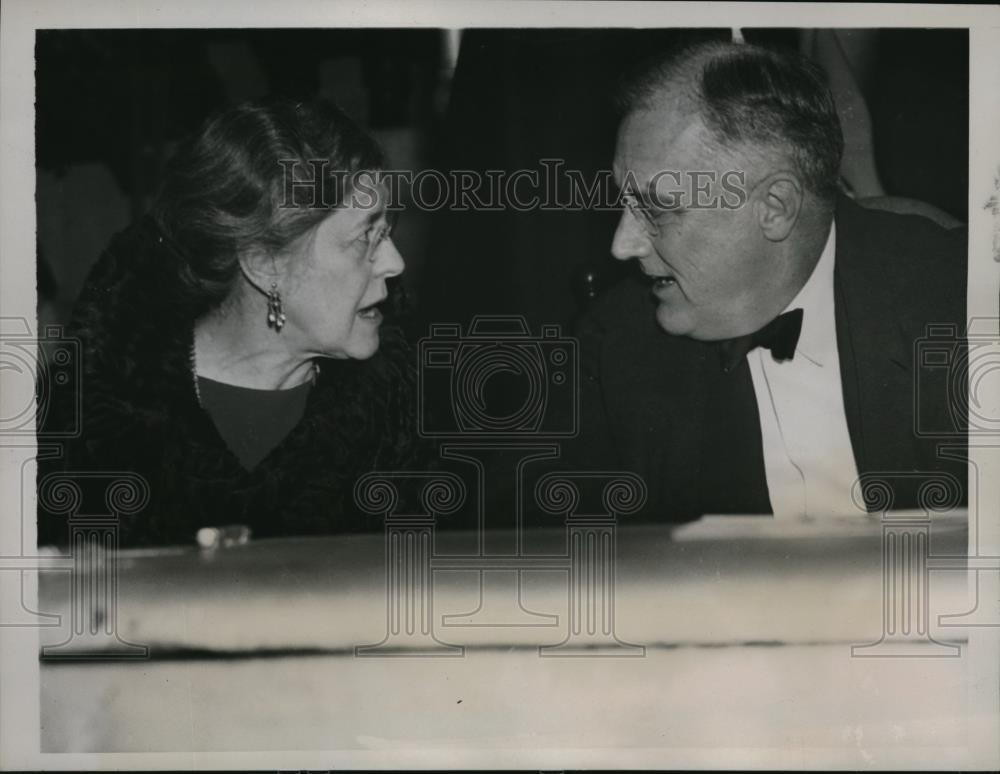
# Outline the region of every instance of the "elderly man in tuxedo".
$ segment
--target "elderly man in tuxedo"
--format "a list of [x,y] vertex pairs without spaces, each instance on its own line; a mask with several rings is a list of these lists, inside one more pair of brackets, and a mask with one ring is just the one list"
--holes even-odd
[[[961,332],[965,323],[965,232],[945,230],[924,218],[864,209],[840,194],[837,177],[844,143],[833,102],[820,70],[794,55],[741,44],[709,43],[649,65],[628,84],[613,170],[626,203],[610,249],[616,259],[634,262],[640,271],[599,298],[579,330],[583,366],[581,426],[574,462],[588,466],[625,468],[642,474],[650,490],[649,513],[660,519],[682,520],[707,513],[772,513],[779,518],[861,512],[851,493],[859,474],[948,470],[966,482],[962,464],[939,456],[936,441],[917,432],[914,396],[927,403],[919,411],[941,425],[956,422],[946,394],[917,394],[914,348],[932,323],[950,323]],[[896,506],[914,505],[915,490],[897,493]]]

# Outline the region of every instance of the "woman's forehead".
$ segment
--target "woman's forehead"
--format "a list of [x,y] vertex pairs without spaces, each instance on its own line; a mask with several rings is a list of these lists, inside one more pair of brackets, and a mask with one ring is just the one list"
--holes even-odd
[[362,191],[346,195],[341,205],[332,210],[331,215],[323,220],[319,227],[329,230],[351,232],[365,229],[387,216],[387,198],[375,191],[369,192]]
[[343,200],[340,209],[359,213],[359,217],[365,217],[372,212],[376,212],[376,217],[387,209],[390,203],[390,189],[386,182],[375,172],[360,172],[351,176],[347,183]]

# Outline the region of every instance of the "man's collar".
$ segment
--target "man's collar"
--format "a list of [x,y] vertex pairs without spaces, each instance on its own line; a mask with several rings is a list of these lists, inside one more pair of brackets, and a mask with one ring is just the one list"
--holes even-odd
[[822,366],[831,354],[835,354],[836,338],[830,336],[834,318],[834,276],[836,241],[836,232],[835,223],[831,222],[830,231],[821,255],[808,279],[799,292],[783,311],[801,308],[804,312],[802,326],[795,353],[801,355],[817,365]]

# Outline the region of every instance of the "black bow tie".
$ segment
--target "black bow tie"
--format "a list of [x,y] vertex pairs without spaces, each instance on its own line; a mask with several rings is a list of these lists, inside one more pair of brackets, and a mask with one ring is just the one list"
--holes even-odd
[[780,361],[793,359],[801,330],[803,311],[800,307],[788,312],[780,315],[755,333],[718,342],[717,346],[724,373],[729,373],[737,367],[747,353],[759,346],[770,350],[774,359]]

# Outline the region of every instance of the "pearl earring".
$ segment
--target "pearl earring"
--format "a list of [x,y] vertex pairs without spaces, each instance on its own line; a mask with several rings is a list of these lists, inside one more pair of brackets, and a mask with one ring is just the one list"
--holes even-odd
[[276,284],[272,282],[270,291],[267,294],[268,311],[267,316],[268,327],[273,327],[279,334],[286,320],[286,316],[283,311],[281,296]]

